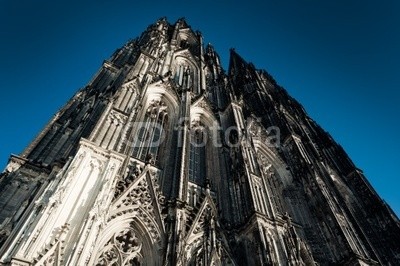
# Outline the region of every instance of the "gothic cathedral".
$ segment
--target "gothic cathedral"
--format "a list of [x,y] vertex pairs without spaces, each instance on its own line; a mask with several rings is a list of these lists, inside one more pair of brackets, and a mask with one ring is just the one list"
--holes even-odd
[[163,18],[151,25],[140,37],[128,42],[105,61],[90,83],[75,94],[19,156],[12,155],[0,179],[0,265],[95,265],[334,265],[400,265],[400,223],[393,211],[377,194],[359,169],[355,167],[345,152],[268,73],[245,61],[235,50],[231,50],[228,72],[224,72],[218,55],[212,46],[203,44],[202,35],[194,30],[181,18],[173,25]]

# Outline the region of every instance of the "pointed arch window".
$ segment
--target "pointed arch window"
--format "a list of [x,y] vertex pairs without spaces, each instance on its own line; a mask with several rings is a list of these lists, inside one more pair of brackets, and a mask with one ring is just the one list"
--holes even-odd
[[184,66],[182,65],[178,65],[178,66],[175,73],[175,78],[174,78],[176,83],[180,86],[182,86],[183,82],[183,78]]
[[205,129],[202,125],[198,124],[193,124],[190,133],[190,146],[189,169],[189,181],[190,181],[199,185],[204,185],[206,177],[206,147],[207,133]]
[[146,112],[143,122],[137,123],[137,133],[133,139],[133,149],[132,156],[139,159],[143,161],[151,159],[151,160],[156,161],[158,156],[159,151],[164,139],[164,133],[168,124],[168,119],[167,106],[161,101],[153,101],[149,106]]
[[174,79],[175,79],[175,83],[183,89],[189,89],[193,87],[192,81],[193,79],[192,74],[193,76],[193,71],[189,66],[182,64],[181,64],[177,66]]

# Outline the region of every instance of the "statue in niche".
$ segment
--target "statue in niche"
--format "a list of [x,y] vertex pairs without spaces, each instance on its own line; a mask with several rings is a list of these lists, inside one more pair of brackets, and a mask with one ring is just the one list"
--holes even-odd
[[269,174],[272,176],[273,174],[273,169],[271,169],[272,165],[272,164],[269,163],[269,164],[263,166],[263,169],[264,173]]
[[259,158],[261,167],[264,174],[269,174],[270,176],[273,172],[272,164],[270,163],[266,157],[262,153],[261,155],[257,157]]
[[142,169],[138,163],[135,163],[132,167],[132,175],[136,177],[138,177],[142,171]]
[[145,161],[146,165],[148,164],[153,165],[155,164],[154,155],[152,153],[148,153],[146,156]]
[[135,162],[134,161],[133,165],[129,166],[125,174],[125,177],[120,179],[117,183],[115,192],[114,197],[115,198],[116,198],[122,194],[133,182],[142,172],[143,170],[139,163]]
[[304,263],[302,259],[301,252],[302,241],[299,237],[294,227],[291,222],[291,218],[287,212],[285,212],[282,217],[286,222],[285,227],[287,231],[287,236],[286,240],[288,247],[291,252],[291,254],[290,255],[295,257],[300,263],[300,265],[304,265]]

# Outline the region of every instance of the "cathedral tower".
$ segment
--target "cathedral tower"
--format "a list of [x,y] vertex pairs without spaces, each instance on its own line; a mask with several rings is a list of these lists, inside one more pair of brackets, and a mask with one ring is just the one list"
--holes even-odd
[[128,42],[105,61],[88,85],[77,92],[19,156],[12,155],[0,179],[0,265],[292,265],[400,265],[400,224],[398,218],[381,199],[339,145],[308,116],[300,104],[294,99],[266,72],[245,61],[236,51],[231,50],[228,72],[223,71],[219,56],[211,45],[204,45],[201,33],[193,31],[183,18],[172,25],[163,18],[148,27],[141,36]]

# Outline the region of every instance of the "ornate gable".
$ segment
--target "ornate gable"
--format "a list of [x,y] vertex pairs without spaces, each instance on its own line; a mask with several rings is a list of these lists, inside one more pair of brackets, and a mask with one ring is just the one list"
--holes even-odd
[[39,253],[36,259],[34,259],[34,265],[41,266],[48,266],[52,265],[53,266],[62,265],[63,263],[63,252],[64,246],[63,248],[64,238],[66,233],[69,229],[69,228],[68,224],[64,224],[66,225],[62,226],[57,234],[55,239]]
[[205,111],[211,113],[209,114],[213,114],[212,108],[207,99],[206,99],[204,94],[203,94],[196,100],[192,103],[192,107],[194,108],[196,107],[204,109]]
[[217,215],[217,210],[213,201],[210,195],[208,194],[207,194],[195,218],[191,228],[189,230],[186,238],[188,243],[189,241],[190,243],[190,239],[196,235],[203,232],[205,227],[210,220],[210,219],[214,219]]
[[217,215],[218,213],[213,200],[210,194],[206,193],[205,199],[201,205],[192,225],[187,234],[184,240],[186,244],[184,251],[183,262],[186,262],[186,265],[235,265],[230,254],[226,238],[219,226]]
[[148,230],[153,239],[159,241],[164,233],[165,229],[163,218],[161,213],[161,209],[164,202],[164,197],[160,191],[158,181],[157,172],[154,170],[148,165],[126,189],[123,193],[117,197],[112,205],[108,222],[118,216],[129,214],[139,219]]
[[56,242],[43,256],[40,256],[40,258],[35,264],[35,265],[40,266],[50,266],[50,265],[54,266],[61,265],[62,261],[63,263],[61,249],[61,245],[60,241]]
[[201,120],[205,121],[208,126],[212,126],[213,122],[217,120],[208,101],[206,100],[204,95],[202,95],[202,96],[193,103],[192,102],[191,111],[191,116],[193,120]]

